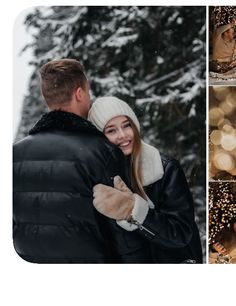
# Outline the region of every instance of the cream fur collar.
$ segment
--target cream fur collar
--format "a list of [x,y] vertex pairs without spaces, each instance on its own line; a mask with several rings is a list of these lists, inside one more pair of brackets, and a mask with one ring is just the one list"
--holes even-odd
[[163,177],[164,171],[159,150],[152,146],[147,144],[146,143],[142,141],[141,158],[141,164],[143,176],[143,185],[146,186],[151,184],[159,180]]

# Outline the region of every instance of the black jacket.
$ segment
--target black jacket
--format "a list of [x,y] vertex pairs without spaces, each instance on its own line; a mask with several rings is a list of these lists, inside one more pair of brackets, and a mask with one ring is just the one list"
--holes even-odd
[[163,178],[150,185],[145,188],[146,193],[155,205],[155,209],[150,209],[144,222],[138,231],[144,238],[150,251],[151,261],[157,263],[202,263],[202,252],[198,229],[194,220],[193,200],[183,171],[178,161],[165,155],[161,155],[164,170],[164,174]]
[[146,229],[129,232],[118,226],[115,221],[104,217],[95,210],[92,204],[92,189],[95,184],[100,183],[112,185],[114,175],[120,175],[129,186],[129,180],[123,154],[117,147],[109,143],[103,135],[87,121],[73,114],[59,111],[55,111],[44,115],[30,132],[29,136],[14,145],[14,159],[13,240],[16,251],[22,258],[31,262],[44,263],[151,263],[166,262],[182,262],[188,259],[193,259],[201,263],[201,249],[197,229],[193,219],[193,208],[192,199],[184,176],[179,164],[175,161],[162,157],[165,173],[161,180],[147,187],[146,192],[156,206],[155,210],[150,209],[147,217],[143,225]]
[[105,137],[89,122],[76,115],[60,111],[54,111],[44,115],[30,132],[29,136],[14,145],[14,163],[13,240],[15,249],[19,255],[27,261],[41,263],[96,263],[123,262],[122,256],[129,253],[135,254],[133,261],[147,261],[144,249],[140,256],[137,251],[141,248],[142,242],[137,233],[128,233],[119,228],[115,221],[100,215],[94,208],[92,202],[93,198],[92,189],[95,184],[101,183],[112,186],[112,178],[118,174],[124,179],[126,178],[124,159],[122,152],[115,146],[109,143]]

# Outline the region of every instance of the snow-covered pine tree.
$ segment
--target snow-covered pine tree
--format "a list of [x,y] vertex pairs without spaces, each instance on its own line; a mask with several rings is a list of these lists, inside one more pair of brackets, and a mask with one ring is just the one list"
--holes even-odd
[[26,26],[33,31],[33,42],[25,48],[33,48],[34,56],[32,63],[34,70],[30,80],[28,93],[24,101],[21,124],[16,138],[20,139],[24,137],[46,108],[42,102],[37,74],[38,68],[49,60],[61,58],[74,58],[79,60],[84,64],[91,87],[92,99],[99,96],[114,95],[123,99],[136,111],[141,123],[142,134],[146,141],[159,148],[161,152],[171,155],[180,160],[182,164],[193,191],[197,214],[197,221],[200,226],[201,235],[204,236],[205,230],[205,113],[206,102],[205,87],[205,30],[206,8],[199,6],[170,7],[100,6],[79,7],[75,6],[53,6],[51,7],[36,7],[27,17],[25,21]]
[[[17,138],[21,138],[26,135],[28,129],[39,117],[40,113],[44,110],[38,86],[37,70],[43,64],[52,59],[67,57],[77,58],[82,61],[87,71],[88,79],[90,80],[93,97],[104,95],[115,95],[124,99],[135,108],[143,124],[144,135],[148,140],[168,153],[173,154],[185,164],[196,166],[204,160],[205,87],[205,7],[200,7],[55,7],[39,7],[26,18],[26,25],[37,30],[33,43],[29,47],[33,48],[35,57],[32,63],[35,67],[29,86],[29,94],[26,98],[23,111],[23,118]],[[35,106],[32,111],[31,103]],[[172,145],[178,142],[178,146]]]

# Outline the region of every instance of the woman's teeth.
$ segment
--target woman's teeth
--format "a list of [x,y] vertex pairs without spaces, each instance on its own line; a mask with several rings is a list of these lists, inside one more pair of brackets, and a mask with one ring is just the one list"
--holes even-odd
[[130,144],[129,140],[128,142],[123,143],[118,146],[123,147],[124,147]]

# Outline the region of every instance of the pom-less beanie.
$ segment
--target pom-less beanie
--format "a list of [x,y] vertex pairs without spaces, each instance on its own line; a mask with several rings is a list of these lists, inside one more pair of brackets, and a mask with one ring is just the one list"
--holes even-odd
[[88,120],[92,122],[97,128],[98,130],[103,131],[105,127],[106,124],[113,118],[120,116],[126,116],[130,118],[133,122],[139,131],[140,131],[140,125],[138,120],[134,112],[129,105],[125,102],[115,97],[103,97],[96,99],[96,100],[91,107],[91,108],[88,115]]

